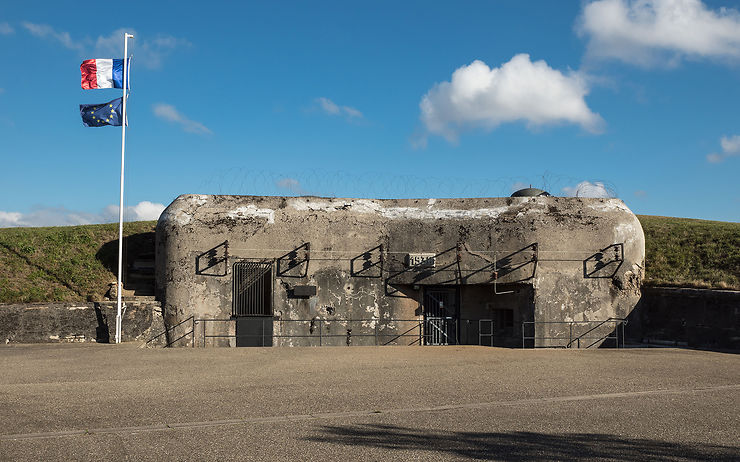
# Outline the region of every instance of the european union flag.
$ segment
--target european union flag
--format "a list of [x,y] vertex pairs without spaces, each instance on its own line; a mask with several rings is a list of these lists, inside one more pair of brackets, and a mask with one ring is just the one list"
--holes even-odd
[[116,126],[122,126],[122,97],[103,104],[80,104],[80,112],[83,123],[86,127],[98,127],[107,125]]

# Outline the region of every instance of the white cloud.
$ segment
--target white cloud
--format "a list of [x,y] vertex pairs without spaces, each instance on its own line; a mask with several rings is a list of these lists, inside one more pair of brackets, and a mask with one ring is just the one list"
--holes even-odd
[[347,106],[342,106],[342,109],[345,114],[346,115],[351,118],[361,118],[364,116],[363,115],[360,111],[355,108]]
[[324,112],[329,115],[342,115],[350,119],[358,118],[363,118],[363,113],[354,107],[346,106],[340,106],[338,105],[328,98],[324,97],[315,98],[315,101]]
[[5,227],[18,226],[18,224],[22,218],[22,214],[17,212],[8,212],[0,211],[0,227]]
[[140,65],[146,68],[159,68],[164,57],[176,49],[191,45],[187,40],[166,35],[158,35],[151,38],[139,36],[133,28],[121,28],[106,36],[98,36],[93,39],[89,37],[79,37],[73,38],[68,32],[59,31],[48,25],[23,22],[22,25],[28,32],[37,37],[57,42],[66,48],[77,51],[80,55],[89,58],[106,58],[123,56],[123,35],[125,31],[136,37],[129,40],[129,54],[133,53],[135,58],[133,66]]
[[720,153],[712,153],[707,155],[707,161],[711,163],[720,163],[729,157],[740,156],[740,135],[733,135],[731,136],[723,136],[720,141],[722,152]]
[[584,181],[573,187],[567,186],[562,188],[562,192],[569,197],[605,198],[612,198],[617,196],[613,192],[609,190],[605,184],[601,182],[596,182]]
[[73,40],[71,36],[68,32],[58,31],[48,25],[42,24],[36,24],[28,22],[23,22],[22,25],[28,32],[37,37],[56,41],[66,48],[83,52],[85,45],[81,40]]
[[174,106],[163,103],[158,103],[153,105],[153,113],[159,118],[180,125],[184,131],[191,133],[203,135],[208,135],[213,134],[211,130],[201,123],[191,120],[179,112]]
[[452,75],[451,80],[439,83],[429,90],[420,103],[421,119],[429,133],[443,136],[450,141],[455,141],[460,131],[476,127],[492,129],[503,123],[523,121],[530,127],[564,123],[575,124],[592,133],[600,132],[604,119],[589,109],[584,99],[589,90],[584,76],[576,72],[563,73],[548,66],[544,60],[531,62],[528,54],[518,54],[498,68],[491,68],[478,59],[469,65],[458,68]]
[[[64,207],[37,207],[27,213],[0,211],[0,227],[56,226],[62,226],[117,222],[119,206],[110,204],[99,213],[92,213],[69,210]],[[133,206],[126,206],[124,212],[124,221],[143,221],[156,220],[166,206],[162,204],[143,201]]]
[[101,57],[112,56],[123,56],[123,34],[126,32],[134,35],[134,39],[129,39],[129,53],[133,53],[134,57],[132,67],[139,65],[144,67],[153,69],[161,67],[163,58],[178,48],[187,47],[191,45],[187,40],[166,35],[158,35],[151,39],[140,36],[134,29],[128,28],[122,28],[113,32],[107,36],[98,36],[94,45],[94,54]]
[[298,179],[290,178],[283,178],[277,181],[276,180],[276,185],[280,188],[285,189],[296,195],[304,195],[307,193],[302,187]]
[[723,136],[720,141],[721,146],[724,152],[730,154],[736,154],[740,153],[740,135],[734,135],[732,136]]
[[724,161],[724,156],[720,154],[716,153],[709,153],[711,154],[707,154],[707,161],[711,163],[720,163]]
[[[157,220],[166,207],[162,204],[158,203],[153,203],[149,201],[143,201],[133,206],[128,206],[124,208],[124,221],[146,221]],[[118,221],[118,217],[119,209],[118,205],[110,205],[105,208],[103,214],[107,219],[109,221]]]
[[676,65],[682,58],[728,58],[734,60],[740,59],[740,12],[730,8],[710,9],[699,0],[599,0],[586,4],[577,25],[578,34],[588,38],[588,55],[600,58],[611,58],[644,66],[660,64]]
[[0,22],[0,35],[9,35],[14,33],[15,31],[13,27],[9,24],[6,22]]

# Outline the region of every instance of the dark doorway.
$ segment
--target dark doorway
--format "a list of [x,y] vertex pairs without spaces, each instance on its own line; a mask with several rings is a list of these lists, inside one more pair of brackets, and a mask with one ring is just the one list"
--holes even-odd
[[460,294],[460,314],[458,320],[458,339],[461,344],[481,345],[503,347],[522,347],[522,322],[534,320],[534,292],[531,286],[523,284],[495,287],[488,285],[463,285]]
[[273,340],[273,298],[274,276],[272,261],[239,261],[234,264],[233,269],[232,306],[232,317],[236,319],[236,346],[272,346]]
[[457,320],[459,316],[458,304],[459,296],[459,291],[455,288],[432,288],[424,289],[423,309],[424,317],[424,343],[427,345],[446,345],[457,344]]

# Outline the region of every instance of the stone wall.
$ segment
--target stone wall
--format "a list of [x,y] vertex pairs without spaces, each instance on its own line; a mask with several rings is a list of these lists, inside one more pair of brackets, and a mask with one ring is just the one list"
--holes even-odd
[[[115,339],[115,328],[117,308],[115,302],[69,303],[54,302],[50,303],[12,304],[0,305],[0,342],[7,343],[83,342],[113,343]],[[136,301],[127,301],[122,321],[122,341],[144,341],[164,330],[159,302],[151,301],[140,302]]]
[[642,289],[642,296],[639,302],[628,318],[625,334],[628,340],[634,343],[649,345],[685,346],[694,347],[740,350],[740,291],[696,289],[688,288],[659,288],[647,287]]

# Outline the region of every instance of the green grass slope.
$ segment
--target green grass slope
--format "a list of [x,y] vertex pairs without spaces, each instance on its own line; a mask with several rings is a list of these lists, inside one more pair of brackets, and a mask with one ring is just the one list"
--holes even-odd
[[[24,228],[0,228],[0,303],[36,302],[41,301],[81,301],[102,299],[110,282],[116,280],[118,223],[110,224],[58,227]],[[131,236],[154,232],[156,222],[133,222],[124,224],[124,236]],[[126,248],[127,255],[140,249]],[[153,253],[154,248],[144,250]]]
[[[117,224],[63,227],[29,228],[0,228],[0,303],[10,303],[48,301],[81,301],[102,299],[110,283],[116,279],[117,252]],[[646,285],[659,285],[732,289],[740,289],[740,223],[733,223],[651,216],[638,216],[646,235]],[[156,222],[134,222],[124,224],[126,253],[129,260],[142,253],[153,253],[150,239],[136,238],[154,233]]]
[[657,285],[691,287],[730,289],[740,289],[740,223],[708,221],[691,219],[650,216],[638,216],[644,230],[646,242],[646,285],[657,286]]

